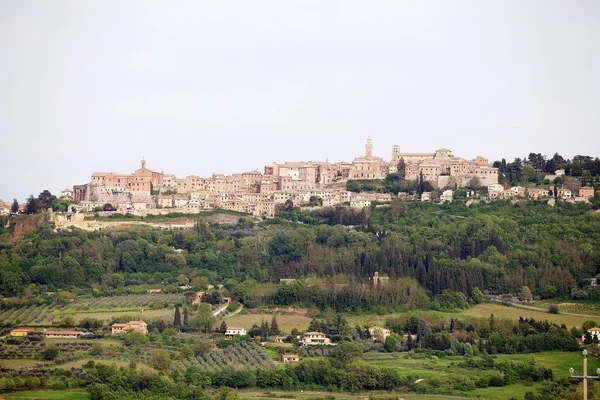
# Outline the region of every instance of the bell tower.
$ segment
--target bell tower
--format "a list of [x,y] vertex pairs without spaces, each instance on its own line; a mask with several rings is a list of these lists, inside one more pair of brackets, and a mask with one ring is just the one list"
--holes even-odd
[[144,169],[146,168],[146,163],[145,159],[142,159],[141,164],[141,168]]
[[392,148],[392,161],[395,161],[399,159],[400,150],[400,146],[398,145],[393,145]]
[[365,149],[365,153],[366,157],[372,157],[373,146],[372,141],[369,137],[366,142]]

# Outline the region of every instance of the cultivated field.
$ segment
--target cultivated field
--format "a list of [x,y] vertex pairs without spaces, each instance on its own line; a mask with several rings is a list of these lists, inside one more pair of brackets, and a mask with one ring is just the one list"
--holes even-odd
[[19,308],[12,308],[0,310],[0,322],[24,326],[50,326],[66,317],[72,317],[77,322],[85,318],[94,318],[108,321],[117,316],[130,315],[135,318],[158,318],[173,315],[175,303],[183,303],[185,297],[181,294],[169,294],[153,293],[140,295],[130,295],[111,297],[88,298],[84,297],[78,298],[71,302]]
[[[306,316],[278,314],[277,319],[278,324],[281,331],[289,334],[294,327],[300,331],[306,331],[312,319]],[[260,326],[262,320],[270,324],[272,319],[272,314],[240,314],[224,320],[228,326],[236,326],[243,327],[248,330],[254,323]]]

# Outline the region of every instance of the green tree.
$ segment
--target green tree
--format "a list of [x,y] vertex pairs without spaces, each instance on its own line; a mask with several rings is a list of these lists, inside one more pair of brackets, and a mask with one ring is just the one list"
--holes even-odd
[[522,301],[530,301],[534,298],[533,297],[532,293],[528,286],[522,286],[521,291],[519,298]]
[[10,271],[0,271],[0,294],[7,297],[16,296],[22,293],[23,289],[20,277],[16,274]]
[[185,307],[183,309],[183,324],[184,326],[188,326],[188,309],[189,308]]
[[58,356],[59,352],[59,351],[58,347],[54,346],[50,346],[43,351],[42,356],[44,360],[48,360],[49,361],[53,360]]
[[175,310],[174,319],[174,324],[173,322],[174,327],[178,329],[180,331],[182,326],[181,321],[181,315],[180,311],[179,306],[176,306]]
[[272,319],[270,327],[270,333],[273,335],[278,335],[281,333],[278,324],[276,316],[276,315],[274,312]]
[[104,354],[104,347],[99,343],[94,343],[90,349],[90,351],[89,352],[91,356],[100,356],[100,355]]
[[406,173],[406,167],[404,158],[402,156],[399,161],[397,167],[397,173],[401,179],[405,179]]
[[124,335],[123,340],[126,346],[130,346],[141,345],[146,344],[148,340],[146,336],[142,333],[137,331],[131,330]]
[[482,303],[484,299],[483,294],[479,288],[477,287],[476,287],[472,289],[471,297],[473,302],[476,304],[478,304]]
[[25,208],[25,212],[28,214],[35,214],[39,212],[39,204],[38,200],[33,197],[31,194],[27,201]]
[[361,357],[363,352],[362,348],[355,343],[346,341],[339,342],[334,351],[334,357],[343,363],[348,363],[357,358]]
[[109,283],[112,287],[117,288],[123,286],[125,279],[123,275],[123,274],[118,273],[114,273],[110,275],[110,278]]
[[397,348],[397,339],[390,335],[385,340],[385,342],[384,347],[387,352],[395,352]]
[[11,207],[11,213],[16,214],[18,212],[19,208],[19,204],[16,198],[14,198]]
[[214,324],[216,320],[209,305],[204,303],[199,306],[197,317],[197,321],[201,331],[205,333],[210,333]]
[[160,371],[165,371],[169,369],[171,365],[171,360],[170,353],[166,350],[162,349],[158,349],[153,351],[150,357],[149,361],[149,365],[153,368]]

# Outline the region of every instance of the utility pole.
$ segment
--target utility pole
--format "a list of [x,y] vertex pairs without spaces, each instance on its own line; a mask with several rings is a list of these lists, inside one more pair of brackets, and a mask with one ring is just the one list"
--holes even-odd
[[570,368],[569,371],[571,375],[571,380],[577,380],[582,379],[583,383],[583,400],[588,400],[588,390],[587,381],[588,379],[595,380],[600,380],[600,368],[596,369],[596,375],[588,376],[587,373],[587,357],[588,351],[584,349],[582,352],[583,358],[583,376],[577,376],[573,375],[575,371],[574,368]]

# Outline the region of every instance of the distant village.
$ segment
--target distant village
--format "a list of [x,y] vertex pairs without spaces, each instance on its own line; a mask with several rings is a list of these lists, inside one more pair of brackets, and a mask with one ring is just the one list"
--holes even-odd
[[[373,142],[368,138],[365,145],[365,154],[355,158],[352,162],[304,161],[277,163],[265,166],[263,171],[252,171],[227,175],[216,173],[209,177],[192,175],[182,178],[147,168],[146,161],[142,159],[140,168],[129,174],[113,172],[93,172],[89,183],[75,185],[62,191],[61,198],[75,202],[76,211],[87,212],[119,212],[137,215],[163,214],[177,212],[192,214],[216,208],[250,214],[256,217],[275,217],[276,207],[289,201],[295,206],[315,206],[314,200],[318,198],[318,206],[333,206],[345,204],[355,208],[369,207],[373,202],[389,202],[394,196],[388,193],[368,192],[357,193],[347,190],[346,183],[350,180],[379,180],[397,172],[400,165],[403,169],[403,178],[410,181],[425,181],[438,191],[423,191],[416,200],[443,202],[452,202],[456,188],[470,187],[475,177],[479,187],[488,188],[484,199],[531,199],[536,200],[548,197],[569,201],[585,201],[594,195],[593,187],[580,187],[577,192],[567,188],[550,186],[546,188],[505,187],[498,183],[499,172],[482,155],[470,160],[454,156],[451,150],[442,148],[430,153],[402,153],[398,144],[392,147],[390,162],[373,155]],[[554,174],[546,177],[551,181],[565,174],[563,170],[557,170]],[[10,203],[1,203],[0,208],[1,213],[10,213]],[[482,197],[471,190],[467,190],[467,197]],[[398,195],[406,197],[406,192]]]

